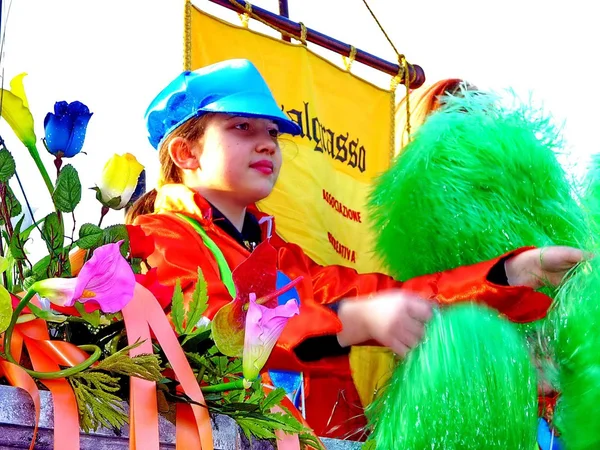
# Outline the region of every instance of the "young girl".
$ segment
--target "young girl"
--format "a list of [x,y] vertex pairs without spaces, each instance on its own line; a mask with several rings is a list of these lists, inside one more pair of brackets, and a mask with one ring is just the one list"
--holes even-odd
[[[130,211],[128,219],[154,238],[155,250],[148,263],[158,269],[159,282],[173,286],[178,278],[187,297],[193,292],[199,266],[208,282],[209,306],[206,316],[211,319],[219,308],[232,300],[221,279],[212,244],[218,246],[231,270],[246,259],[256,245],[267,238],[278,251],[278,270],[290,278],[303,277],[296,289],[300,298],[300,314],[289,321],[267,364],[267,368],[304,372],[307,420],[319,436],[344,437],[365,425],[359,398],[352,382],[347,355],[351,346],[374,341],[403,355],[420,341],[435,302],[442,304],[474,299],[488,304],[515,321],[529,321],[544,317],[550,298],[534,291],[545,279],[556,284],[582,256],[579,250],[563,247],[546,248],[542,259],[540,249],[519,249],[490,261],[400,283],[382,274],[357,274],[353,269],[337,266],[322,267],[310,260],[296,244],[286,242],[277,235],[274,220],[256,209],[254,204],[271,193],[278,176],[282,160],[278,139],[281,133],[299,134],[299,127],[282,113],[257,69],[247,60],[230,60],[180,75],[157,95],[146,114],[150,143],[159,150],[161,174],[157,189],[143,196]],[[194,221],[203,229],[201,233],[194,227]]]

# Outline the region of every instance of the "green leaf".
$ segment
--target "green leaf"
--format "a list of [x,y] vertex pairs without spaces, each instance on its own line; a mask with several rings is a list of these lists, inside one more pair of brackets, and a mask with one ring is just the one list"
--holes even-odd
[[197,281],[186,316],[185,323],[185,334],[191,333],[201,319],[202,315],[208,308],[208,294],[207,283],[200,267],[198,267]]
[[125,258],[129,251],[129,236],[125,225],[119,225],[108,226],[103,233],[103,244],[116,243],[123,240],[123,243],[120,248],[121,253]]
[[97,328],[100,324],[100,311],[98,310],[89,313],[85,310],[85,306],[79,302],[75,302],[74,308],[80,313],[82,319],[83,319],[95,328]]
[[13,231],[13,234],[10,240],[9,247],[10,252],[12,256],[15,260],[23,260],[27,259],[24,247],[27,237],[24,237],[20,230],[25,216],[22,216],[17,223]]
[[44,219],[41,219],[33,223],[28,227],[25,230],[21,231],[21,235],[25,240],[28,239],[32,231],[44,221]]
[[6,183],[13,176],[15,172],[15,168],[16,168],[14,159],[9,151],[5,148],[0,150],[0,182]]
[[52,212],[45,218],[42,230],[42,236],[50,253],[55,254],[64,246],[64,223],[60,221],[56,213]]
[[112,209],[120,209],[118,208],[121,202],[121,196],[119,196],[111,199],[107,202],[104,204],[108,207]]
[[362,445],[361,450],[376,450],[376,444],[375,440],[371,439],[367,441]]
[[19,216],[22,212],[22,208],[20,203],[15,196],[11,188],[7,184],[7,191],[6,193],[8,198],[7,199],[7,203],[10,213],[10,217],[15,217]]
[[243,353],[245,335],[244,322],[239,320],[239,315],[237,312],[241,310],[238,305],[239,300],[234,300],[220,308],[215,315],[211,323],[213,339],[220,352],[228,356],[235,357],[241,357]]
[[261,408],[263,411],[267,411],[274,406],[278,404],[283,400],[287,393],[282,388],[278,388],[271,391],[264,399],[261,403]]
[[135,275],[136,274],[141,274],[143,270],[142,269],[142,259],[140,258],[131,258],[130,265]]
[[184,322],[185,313],[184,312],[184,298],[179,279],[177,279],[172,299],[171,316],[177,334],[181,335],[185,333]]
[[38,280],[46,278],[46,273],[51,261],[51,255],[47,255],[36,263],[34,265],[32,269],[34,276],[36,276]]
[[4,332],[8,327],[10,323],[12,316],[13,311],[12,306],[11,298],[9,293],[4,286],[0,285],[0,334]]
[[73,212],[75,208],[81,200],[82,190],[78,174],[75,168],[71,165],[66,165],[61,169],[56,183],[56,187],[53,194],[53,198],[56,208],[60,211],[67,213]]
[[236,421],[248,439],[251,440],[252,436],[259,439],[274,439],[275,435],[273,429],[267,425],[262,421],[259,422],[256,418],[238,418]]
[[103,230],[99,227],[93,224],[89,223],[85,223],[80,227],[79,232],[79,238],[76,243],[79,248],[84,249],[90,249],[98,245],[102,241],[104,234]]
[[32,275],[27,277],[23,280],[23,286],[24,290],[29,290],[33,284],[41,279],[35,274]]
[[66,321],[67,318],[68,317],[52,311],[42,309],[38,307],[31,303],[30,302],[27,306],[36,317],[46,320],[47,322],[51,322],[62,323]]
[[[10,217],[16,217],[22,213],[22,209],[21,205],[15,196],[12,190],[8,184],[0,183],[0,187],[4,192],[3,198],[0,198],[0,202],[6,202],[6,207]],[[3,218],[0,218],[0,225],[4,224]]]
[[129,352],[144,342],[139,340],[135,343],[125,347],[107,357],[88,370],[96,370],[105,371],[129,377],[134,376],[143,379],[153,381],[159,381],[163,379],[160,366],[161,362],[160,358],[155,354],[141,354],[136,356],[130,357]]
[[67,378],[73,389],[77,403],[80,419],[80,428],[86,432],[94,431],[101,427],[112,429],[119,429],[128,422],[128,417],[123,405],[121,398],[117,395],[121,387],[119,384],[119,378],[110,376],[102,372],[86,370]]

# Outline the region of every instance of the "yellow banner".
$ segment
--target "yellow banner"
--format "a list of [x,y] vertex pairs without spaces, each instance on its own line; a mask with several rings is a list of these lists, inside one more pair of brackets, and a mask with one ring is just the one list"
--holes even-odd
[[292,44],[260,34],[246,28],[231,25],[192,7],[191,28],[191,64],[194,69],[230,58],[246,58],[253,62],[266,80],[283,111],[302,128],[302,136],[283,138],[282,147],[284,161],[280,177],[272,194],[258,205],[262,210],[276,217],[278,233],[285,239],[300,245],[307,254],[320,264],[337,264],[352,267],[361,272],[382,272],[380,265],[371,252],[372,242],[365,203],[372,178],[389,167],[393,110],[392,93],[376,87],[337,67],[301,45]]

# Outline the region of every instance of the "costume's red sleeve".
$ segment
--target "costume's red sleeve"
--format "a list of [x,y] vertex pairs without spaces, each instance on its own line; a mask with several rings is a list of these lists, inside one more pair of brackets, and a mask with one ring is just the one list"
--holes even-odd
[[184,305],[188,305],[196,284],[199,266],[207,283],[209,306],[209,319],[221,307],[233,300],[221,280],[219,269],[215,257],[206,247],[197,232],[187,223],[173,216],[162,215],[144,215],[137,218],[135,224],[140,226],[145,233],[153,238],[155,247],[154,253],[148,258],[149,266],[157,268],[158,282],[168,286],[174,286],[178,278],[184,295]]
[[488,276],[493,267],[497,264],[532,248],[528,247],[513,251],[492,260],[439,273],[418,277],[407,281],[402,285],[403,289],[415,292],[422,296],[436,301],[442,304],[449,304],[466,301],[474,301],[485,304],[497,310],[511,321],[520,323],[529,322],[544,318],[551,303],[551,298],[529,287],[521,286],[505,286],[496,284],[488,280]]
[[337,315],[330,309],[324,306],[338,301],[391,288],[400,288],[412,291],[423,297],[445,304],[474,300],[488,305],[506,316],[512,321],[525,322],[539,319],[545,316],[551,300],[546,296],[527,287],[497,285],[487,279],[492,268],[502,261],[528,249],[525,248],[517,250],[488,261],[443,272],[419,277],[400,283],[387,276],[380,274],[358,274],[355,270],[340,266],[320,266],[305,255],[297,245],[280,244],[279,250],[280,262],[280,269],[293,278],[302,274],[306,277],[299,286],[299,295],[301,300],[300,315],[294,317],[289,321],[280,338],[270,361],[275,366],[291,367],[297,370],[302,370],[302,365],[326,370],[329,364],[333,370],[336,362],[329,358],[309,363],[302,363],[295,356],[294,349],[309,337],[338,334],[342,327]]
[[[320,266],[306,256],[298,246],[286,243],[275,235],[271,241],[278,251],[279,269],[292,279],[300,276],[304,279],[296,286],[300,300],[300,314],[289,321],[269,360],[269,366],[290,370],[303,370],[312,369],[335,370],[338,364],[333,357],[309,363],[300,361],[293,350],[308,338],[326,335],[336,335],[342,327],[336,313],[325,305],[391,288],[403,288],[444,304],[470,300],[484,302],[498,310],[512,320],[521,322],[534,320],[543,317],[550,303],[550,298],[535,292],[531,288],[499,286],[487,280],[491,268],[501,260],[514,255],[526,249],[518,250],[489,261],[436,274],[419,277],[402,284],[385,275],[377,274],[359,274],[352,269],[340,266]],[[151,266],[157,268],[158,281],[172,287],[179,278],[186,300],[190,300],[197,278],[197,267],[201,268],[208,285],[209,307],[207,315],[210,319],[218,309],[232,300],[221,279],[217,263],[211,251],[207,249],[197,232],[185,222],[168,215],[139,216],[135,223],[141,226],[144,232],[154,238],[155,251],[148,259]]]

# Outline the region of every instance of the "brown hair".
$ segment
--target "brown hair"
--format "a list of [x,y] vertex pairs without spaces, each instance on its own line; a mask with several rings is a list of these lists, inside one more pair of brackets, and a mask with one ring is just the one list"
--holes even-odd
[[[200,139],[203,135],[205,131],[207,123],[214,114],[206,114],[199,117],[194,117],[188,120],[171,132],[166,139],[162,142],[158,151],[158,155],[160,164],[160,173],[157,186],[160,187],[166,184],[183,182],[181,170],[172,160],[169,153],[169,145],[174,138],[179,137],[192,141]],[[132,223],[137,216],[147,214],[154,212],[154,206],[157,195],[156,189],[153,189],[143,195],[131,206],[127,212],[125,220],[126,223]]]

